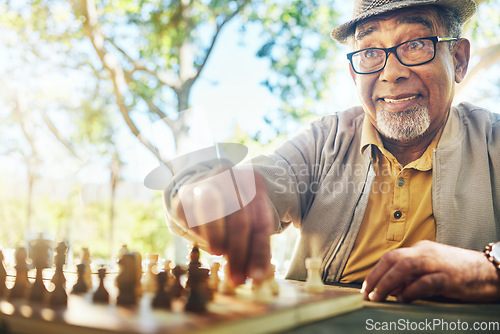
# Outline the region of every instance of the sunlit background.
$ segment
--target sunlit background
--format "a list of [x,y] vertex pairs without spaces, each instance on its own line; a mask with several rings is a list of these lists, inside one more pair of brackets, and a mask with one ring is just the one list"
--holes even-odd
[[[157,253],[164,258],[186,263],[186,245],[176,239],[166,227],[160,192],[146,188],[143,183],[144,177],[160,164],[151,147],[168,159],[182,151],[179,138],[185,130],[178,129],[177,138],[159,116],[167,116],[175,126],[179,108],[187,106],[179,103],[179,95],[166,83],[195,75],[211,42],[218,25],[243,3],[245,7],[223,25],[204,66],[189,92],[187,105],[197,116],[183,126],[210,131],[211,139],[187,138],[200,146],[226,141],[242,143],[249,147],[249,157],[266,152],[296,133],[314,118],[345,109],[358,103],[353,84],[347,69],[346,48],[335,44],[329,37],[328,30],[349,17],[352,9],[347,1],[222,1],[180,2],[196,11],[195,29],[191,33],[191,68],[183,69],[177,57],[181,49],[183,32],[168,23],[177,17],[172,13],[178,8],[166,1],[97,1],[95,5],[98,21],[96,30],[105,37],[103,44],[108,53],[102,59],[84,27],[93,20],[77,5],[60,0],[56,1],[2,1],[0,7],[0,246],[8,256],[15,248],[40,235],[55,242],[66,240],[70,246],[70,260],[79,257],[82,247],[88,247],[96,262],[111,263],[122,244],[142,253]],[[456,101],[468,101],[497,112],[500,93],[500,0],[479,1],[479,13],[467,24],[465,35],[471,39],[473,47],[469,78],[458,87]],[[285,271],[297,236],[292,228],[283,235],[273,237],[273,259],[281,274]],[[212,16],[202,11],[212,7]],[[12,258],[7,256],[6,263],[12,265]],[[123,114],[130,116],[128,125]],[[302,82],[303,89],[294,90]]]

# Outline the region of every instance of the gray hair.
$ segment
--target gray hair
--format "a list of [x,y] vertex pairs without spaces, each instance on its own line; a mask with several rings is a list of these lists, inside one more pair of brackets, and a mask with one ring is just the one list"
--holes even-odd
[[[458,39],[462,38],[462,32],[464,23],[459,17],[455,11],[450,8],[446,7],[439,6],[435,6],[438,16],[443,20],[443,24],[445,28],[447,36],[445,37],[454,37]],[[452,41],[448,44],[450,52],[453,52],[453,48],[457,41]]]
[[445,37],[449,37],[462,38],[462,33],[463,23],[455,11],[450,8],[441,6],[433,6],[436,8],[438,16],[443,19],[443,24],[446,30],[447,36]]

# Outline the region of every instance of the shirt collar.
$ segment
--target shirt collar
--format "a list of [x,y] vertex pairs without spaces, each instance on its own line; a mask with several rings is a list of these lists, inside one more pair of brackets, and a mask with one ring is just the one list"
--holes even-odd
[[[433,156],[433,152],[437,147],[440,141],[440,140],[447,141],[453,136],[457,116],[451,109],[449,113],[445,124],[436,135],[422,156],[404,167],[413,168],[423,171],[432,169]],[[396,161],[395,157],[388,151],[384,147],[378,131],[365,115],[363,122],[361,137],[361,146],[360,150],[363,155],[367,149],[375,165],[379,158],[378,152],[382,153],[387,159]]]

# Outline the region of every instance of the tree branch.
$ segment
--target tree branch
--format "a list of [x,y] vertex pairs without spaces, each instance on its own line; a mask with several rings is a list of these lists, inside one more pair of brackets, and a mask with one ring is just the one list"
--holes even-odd
[[[128,61],[134,65],[135,70],[139,70],[144,71],[150,74],[159,80],[161,83],[166,85],[173,89],[175,88],[167,83],[161,80],[156,74],[134,60],[123,50],[113,42],[110,38],[105,39],[110,42],[120,53],[126,57]],[[174,130],[174,124],[172,120],[159,108],[149,99],[145,98],[144,96],[140,95],[142,99],[146,102],[151,112],[155,113],[170,129]],[[131,82],[133,80],[131,74],[125,71],[125,77],[127,82]]]
[[104,45],[105,37],[98,25],[96,8],[94,0],[80,0],[81,11],[85,19],[83,22],[84,33],[89,38],[103,65],[110,73],[117,105],[127,125],[133,134],[140,140],[142,144],[160,160],[161,158],[159,151],[148,139],[141,135],[140,131],[130,116],[130,110],[125,104],[124,89],[127,79],[124,71],[115,57],[106,50]]
[[151,111],[160,117],[160,118],[173,132],[175,129],[175,125],[173,121],[161,110],[149,99],[147,99],[143,98],[143,99],[147,104],[150,110]]
[[238,6],[236,10],[232,13],[230,15],[226,16],[222,23],[221,23],[216,27],[216,31],[212,39],[211,43],[203,60],[201,65],[200,65],[196,74],[193,79],[194,82],[200,75],[207,62],[212,51],[218,38],[220,32],[226,23],[228,22],[235,17],[238,13],[242,11],[245,6],[251,1],[249,0],[245,0],[242,4]]
[[155,77],[160,83],[169,87],[174,90],[174,83],[168,80],[164,76],[160,76],[155,72],[150,70],[142,64],[132,58],[110,38],[106,38],[106,42],[107,41],[115,47],[134,67],[134,70],[131,72],[141,71],[145,72]]
[[72,146],[60,133],[59,131],[52,121],[46,113],[45,111],[40,111],[43,120],[49,130],[56,138],[59,142],[69,150],[72,155],[81,160],[81,159]]

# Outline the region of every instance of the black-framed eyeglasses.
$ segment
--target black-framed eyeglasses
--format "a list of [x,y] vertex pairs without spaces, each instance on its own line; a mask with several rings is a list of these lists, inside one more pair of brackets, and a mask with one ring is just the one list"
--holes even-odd
[[368,48],[360,50],[347,54],[347,58],[350,62],[355,73],[360,74],[371,74],[382,70],[386,65],[389,54],[393,53],[401,64],[408,66],[418,66],[430,62],[435,58],[436,52],[436,44],[439,42],[446,42],[459,40],[457,38],[432,36],[428,37],[410,40],[389,48]]

